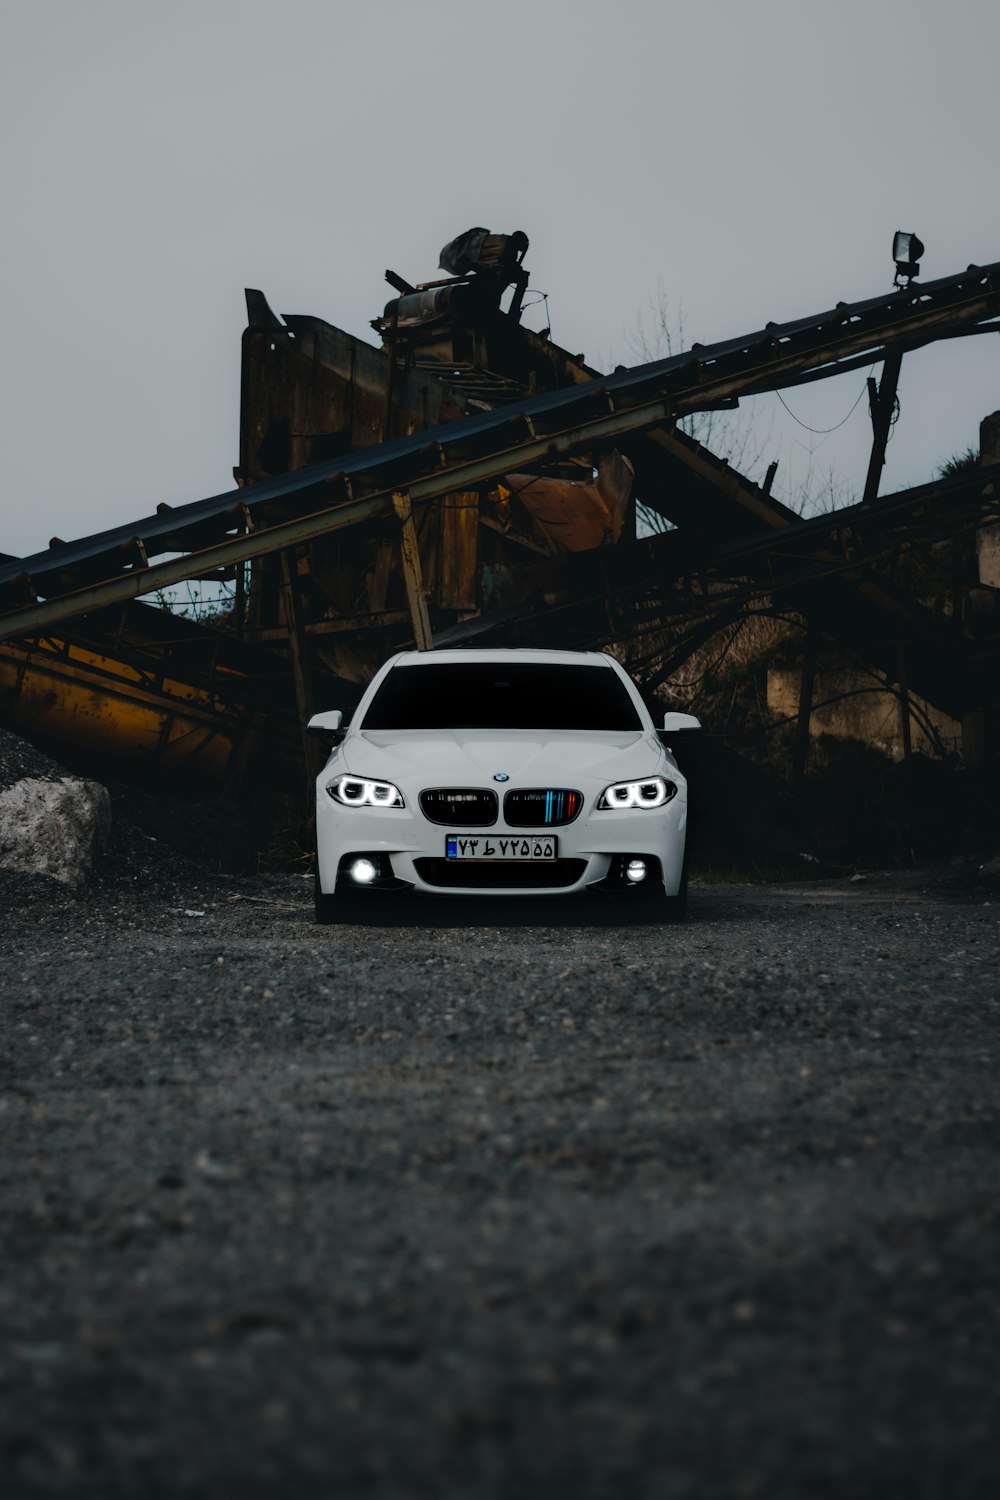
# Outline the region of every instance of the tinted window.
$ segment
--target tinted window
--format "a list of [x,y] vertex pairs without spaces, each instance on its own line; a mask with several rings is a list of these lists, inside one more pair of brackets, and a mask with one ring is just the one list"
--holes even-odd
[[395,667],[390,671],[366,713],[362,727],[366,730],[473,728],[630,731],[641,729],[641,722],[624,683],[614,670],[602,665],[562,665],[501,661]]

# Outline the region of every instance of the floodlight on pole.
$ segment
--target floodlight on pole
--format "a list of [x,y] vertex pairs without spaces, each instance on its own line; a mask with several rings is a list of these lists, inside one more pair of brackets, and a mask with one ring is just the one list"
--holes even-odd
[[920,269],[919,262],[925,248],[915,233],[899,231],[894,234],[893,254],[896,270],[894,285],[899,286],[908,285],[910,281],[918,276]]

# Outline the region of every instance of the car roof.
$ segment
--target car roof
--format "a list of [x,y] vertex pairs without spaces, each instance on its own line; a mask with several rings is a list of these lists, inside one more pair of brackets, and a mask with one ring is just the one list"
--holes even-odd
[[480,663],[494,663],[505,660],[521,662],[570,665],[601,665],[612,667],[616,664],[606,652],[574,651],[540,648],[497,647],[478,647],[402,652],[391,659],[391,665],[428,666],[443,662]]

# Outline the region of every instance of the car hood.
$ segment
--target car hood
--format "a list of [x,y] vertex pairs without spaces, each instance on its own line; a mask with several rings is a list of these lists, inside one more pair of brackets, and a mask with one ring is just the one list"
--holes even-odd
[[454,730],[424,731],[356,731],[343,742],[336,766],[357,775],[394,781],[413,779],[421,785],[488,785],[499,772],[505,774],[512,784],[566,785],[585,780],[620,780],[648,776],[669,768],[674,779],[679,779],[655,735],[646,732]]

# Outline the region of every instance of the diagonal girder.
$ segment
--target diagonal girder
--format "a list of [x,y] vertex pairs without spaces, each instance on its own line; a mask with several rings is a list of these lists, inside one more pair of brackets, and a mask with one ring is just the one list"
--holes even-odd
[[[590,647],[685,620],[694,621],[687,646],[693,649],[748,603],[765,597],[805,616],[891,675],[900,643],[907,647],[911,688],[956,718],[994,696],[1000,661],[1000,613],[992,634],[974,640],[963,634],[960,621],[939,622],[928,608],[896,589],[883,572],[903,548],[970,536],[981,526],[1000,523],[1000,463],[884,497],[876,505],[860,503],[829,514],[732,541],[674,531],[631,543],[552,559],[524,571],[517,581],[525,602],[491,616],[481,616],[437,633],[436,645],[537,643],[542,637],[575,647]],[[693,598],[677,588],[680,580],[699,580]]]

